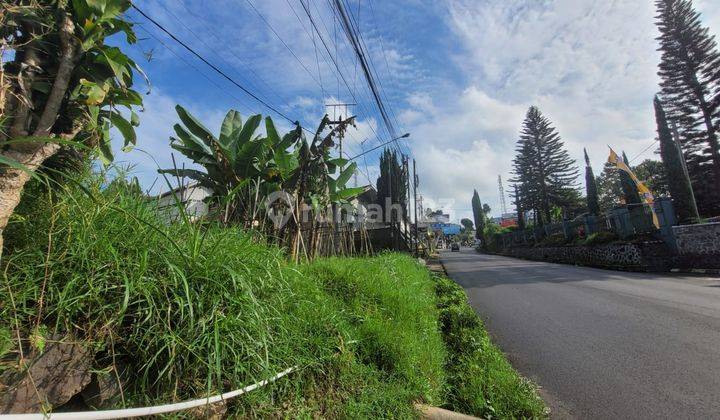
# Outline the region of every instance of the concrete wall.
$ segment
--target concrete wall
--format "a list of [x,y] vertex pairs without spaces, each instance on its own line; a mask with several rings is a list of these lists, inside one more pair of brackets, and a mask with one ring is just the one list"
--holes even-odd
[[212,190],[208,188],[197,185],[192,185],[179,191],[168,193],[158,197],[157,204],[159,210],[163,218],[169,222],[173,222],[178,220],[181,215],[177,206],[177,200],[185,206],[185,211],[189,218],[194,221],[207,215],[209,211],[208,204],[203,201],[212,194]]
[[581,265],[631,271],[666,271],[673,267],[673,254],[664,243],[659,241],[652,242],[610,244],[594,246],[569,246],[547,247],[517,247],[503,250],[499,254],[531,260]]
[[704,224],[673,226],[673,233],[677,244],[679,260],[679,265],[684,268],[720,268],[720,223],[707,223]]

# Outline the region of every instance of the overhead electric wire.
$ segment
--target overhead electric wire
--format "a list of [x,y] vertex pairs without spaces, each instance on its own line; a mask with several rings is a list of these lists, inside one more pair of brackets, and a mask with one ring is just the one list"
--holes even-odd
[[[227,50],[231,55],[237,59],[240,66],[249,72],[261,82],[275,97],[281,101],[283,101],[279,93],[277,93],[271,85],[259,74],[248,65],[244,64],[245,60],[238,55],[231,47]],[[199,22],[203,26],[205,30],[217,40],[222,43],[226,42],[206,23],[204,22],[202,18],[195,13],[185,4],[185,0],[181,0],[177,2],[185,9],[185,11]],[[163,4],[163,8],[176,18],[187,29],[200,40],[203,44],[208,45],[201,39],[203,38],[189,28],[166,7]],[[213,50],[222,60],[222,56],[210,46],[207,47]]]
[[[175,51],[162,40],[146,29],[141,26],[137,26],[142,30],[158,42],[167,50],[177,58],[179,59],[198,73],[209,82],[230,98],[236,101],[246,109],[250,113],[252,112],[252,108],[242,100],[228,91],[227,89],[219,85],[216,81],[212,79],[193,63]],[[140,50],[142,54],[144,52]]]
[[652,142],[652,143],[636,155],[631,159],[630,158],[629,163],[631,163],[634,161],[646,152],[652,147],[660,140],[656,139]]
[[290,53],[313,80],[317,84],[320,86],[324,96],[325,95],[325,91],[322,85],[313,75],[303,62],[289,46],[284,40],[278,33],[270,23],[260,12],[254,5],[251,0],[246,0],[247,3],[277,38]]
[[[328,96],[324,87],[322,79],[322,73],[320,69],[320,60],[319,60],[317,44],[315,40],[315,32],[307,29],[307,28],[297,12],[290,2],[290,0],[285,0],[287,4],[292,11],[294,15],[309,38],[311,39],[313,46],[316,63],[316,68],[318,75],[317,81],[322,92],[323,92],[323,96]],[[330,67],[330,65],[324,55],[322,57],[326,64]]]
[[382,98],[366,56],[363,46],[360,43],[356,28],[354,28],[341,1],[339,0],[334,0],[337,12],[339,13],[346,35],[352,47],[357,55],[362,69],[371,92],[384,123],[388,131],[393,139],[397,138],[397,132],[391,121],[387,110]]
[[[390,70],[390,66],[388,61],[386,52],[384,46],[383,38],[378,27],[377,23],[377,19],[373,5],[372,0],[368,0],[369,7],[371,11],[372,17],[376,31],[379,33],[377,38],[379,42],[382,55],[385,63],[387,77],[392,79],[393,75]],[[400,127],[401,131],[405,131],[402,125],[399,121],[392,106],[389,106],[390,112],[397,126]],[[378,76],[382,90],[385,91],[385,97],[390,103],[390,99],[387,91],[382,84],[382,79]],[[359,31],[360,36],[361,39],[367,50],[362,31]],[[377,69],[375,69],[376,77],[378,74]],[[359,21],[355,24],[357,24],[359,30]]]
[[[144,12],[134,4],[130,4],[134,9],[149,21],[169,36],[176,42],[200,60],[249,96],[267,108],[288,121],[292,124],[299,124],[299,121],[293,120],[276,108],[239,83],[222,70],[201,55],[158,22]],[[303,127],[303,129],[312,134],[315,134],[313,132]]]
[[[337,61],[336,57],[334,57],[315,20],[310,9],[310,4],[308,0],[300,0],[303,10],[307,16],[312,28],[320,40],[328,57],[334,66],[334,70],[343,82],[354,101],[368,117],[371,115],[364,107],[361,101],[358,101],[357,98],[352,91]],[[380,141],[380,137],[370,123],[369,127],[379,141]],[[322,25],[329,34],[329,30],[321,20]],[[326,61],[327,65],[331,64]],[[304,2],[308,1],[308,5]]]

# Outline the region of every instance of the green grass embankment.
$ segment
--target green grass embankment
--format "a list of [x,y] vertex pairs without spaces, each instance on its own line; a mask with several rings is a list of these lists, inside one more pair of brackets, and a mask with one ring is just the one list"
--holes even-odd
[[229,402],[229,416],[328,417],[332,418],[413,417],[416,401],[441,406],[472,414],[505,418],[542,417],[544,408],[531,385],[518,376],[488,338],[479,320],[465,302],[464,292],[448,280],[433,276],[411,257],[387,253],[373,258],[332,258],[301,265],[289,264],[281,250],[259,242],[247,233],[235,228],[178,223],[167,226],[159,222],[152,204],[123,188],[108,188],[100,178],[92,177],[82,182],[95,198],[71,184],[51,195],[37,187],[30,189],[6,233],[6,248],[0,268],[0,371],[17,369],[18,331],[27,347],[39,347],[52,334],[70,334],[94,349],[93,367],[100,372],[112,372],[113,362],[128,365],[133,372],[122,393],[128,407],[184,400],[237,388],[261,380],[294,365],[300,369],[280,381]]

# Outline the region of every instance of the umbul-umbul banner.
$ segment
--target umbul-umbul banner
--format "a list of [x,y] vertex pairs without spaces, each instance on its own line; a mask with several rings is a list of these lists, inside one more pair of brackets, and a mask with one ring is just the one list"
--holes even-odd
[[630,168],[616,153],[611,147],[608,162],[613,165],[614,165],[616,169],[621,170],[627,173],[636,185],[639,193],[644,203],[649,205],[652,213],[654,226],[659,229],[659,221],[654,206],[654,196],[648,187],[641,181],[637,177]]

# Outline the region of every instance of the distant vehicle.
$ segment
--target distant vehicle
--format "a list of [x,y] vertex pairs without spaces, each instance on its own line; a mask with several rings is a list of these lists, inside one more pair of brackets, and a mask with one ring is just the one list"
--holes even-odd
[[451,246],[451,252],[455,252],[455,251],[459,252],[460,250],[460,245],[457,243],[453,243]]

